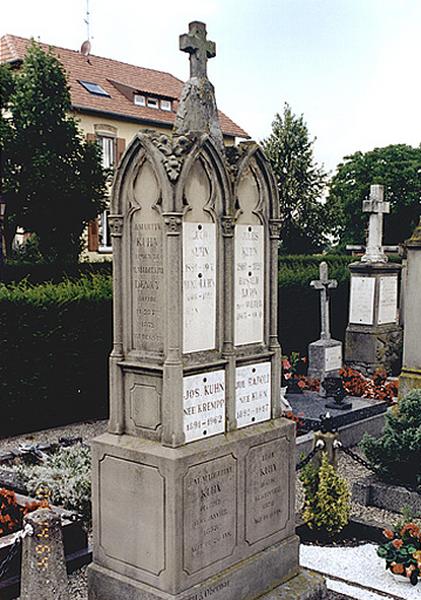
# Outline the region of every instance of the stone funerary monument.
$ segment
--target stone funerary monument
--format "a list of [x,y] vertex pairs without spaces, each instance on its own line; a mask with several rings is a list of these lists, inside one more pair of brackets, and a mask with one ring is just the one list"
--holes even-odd
[[350,265],[351,276],[349,322],[346,332],[345,343],[345,363],[368,375],[383,367],[389,372],[395,372],[399,363],[402,330],[398,322],[398,279],[401,268],[399,264],[389,263],[382,246],[383,230],[383,214],[389,213],[389,202],[384,202],[384,185],[371,185],[369,199],[363,201],[363,211],[369,213],[368,237],[366,251],[361,260]]
[[294,479],[295,475],[295,444],[293,423],[280,417],[280,349],[277,336],[277,260],[279,229],[278,201],[274,179],[264,155],[254,142],[224,150],[213,89],[206,75],[206,59],[215,55],[215,44],[206,40],[205,25],[194,21],[188,34],[180,37],[181,48],[190,54],[191,76],[184,88],[172,137],[155,133],[139,133],[124,155],[114,182],[111,224],[114,259],[114,345],[110,360],[110,419],[108,432],[93,442],[94,559],[89,572],[89,600],[203,600],[242,600],[255,598],[298,573],[298,539],[295,535]]

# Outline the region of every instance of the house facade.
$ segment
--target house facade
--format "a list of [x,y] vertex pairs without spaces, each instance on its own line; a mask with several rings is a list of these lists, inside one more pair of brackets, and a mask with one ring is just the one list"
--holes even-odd
[[[146,129],[169,132],[173,126],[183,82],[169,73],[140,67],[111,59],[89,54],[89,46],[85,43],[79,51],[39,43],[46,52],[50,48],[57,56],[62,64],[67,75],[71,95],[72,113],[79,123],[80,128],[89,140],[95,140],[101,145],[104,168],[115,168],[127,146],[139,130]],[[98,219],[90,223],[87,231],[85,256],[92,260],[101,260],[111,256],[111,243],[108,225],[108,209]],[[0,37],[0,62],[6,62],[19,69],[31,40],[8,34]],[[226,145],[235,144],[236,138],[245,139],[249,137],[246,132],[219,110],[219,120]]]

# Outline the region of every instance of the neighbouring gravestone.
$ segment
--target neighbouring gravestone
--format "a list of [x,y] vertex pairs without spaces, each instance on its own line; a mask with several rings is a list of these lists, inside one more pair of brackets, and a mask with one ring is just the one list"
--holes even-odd
[[337,280],[329,279],[328,272],[328,266],[326,262],[321,262],[319,268],[320,279],[311,282],[310,285],[320,292],[321,318],[321,330],[320,339],[314,342],[309,345],[309,360],[308,375],[323,381],[327,377],[337,375],[342,367],[342,342],[332,339],[330,328],[330,290],[337,287]]
[[421,219],[411,238],[405,243],[407,254],[405,298],[405,316],[404,333],[403,356],[403,366],[399,381],[399,395],[403,396],[413,388],[421,388]]
[[20,600],[70,600],[69,594],[60,515],[49,508],[41,508],[24,516],[24,524],[32,526],[32,534],[25,537],[22,543],[21,585]]
[[345,364],[367,374],[371,374],[380,367],[390,372],[395,373],[399,366],[401,352],[402,330],[398,322],[398,280],[401,267],[397,264],[389,263],[382,246],[383,214],[389,212],[389,202],[384,202],[384,187],[380,185],[371,185],[369,200],[363,201],[363,211],[369,213],[368,240],[366,250],[360,261],[350,265],[351,276],[349,322],[346,332],[345,345]]
[[294,501],[295,453],[294,424],[280,417],[280,348],[277,337],[277,258],[280,223],[275,181],[263,153],[255,143],[245,143],[235,148],[223,149],[213,89],[206,75],[206,60],[215,55],[215,45],[207,41],[205,24],[195,22],[181,39],[181,49],[190,53],[191,77],[184,88],[172,137],[152,132],[138,134],[123,156],[113,187],[111,231],[113,241],[114,345],[110,360],[110,418],[108,432],[93,442],[93,563],[89,569],[89,600],[205,600],[250,600],[299,573]]

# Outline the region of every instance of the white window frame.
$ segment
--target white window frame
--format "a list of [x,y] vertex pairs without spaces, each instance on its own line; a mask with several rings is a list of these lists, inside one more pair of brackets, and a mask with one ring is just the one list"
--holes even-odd
[[99,235],[98,252],[103,253],[108,253],[112,252],[112,246],[109,226],[108,221],[108,217],[110,212],[109,209],[106,209],[101,213],[100,218]]
[[137,106],[146,106],[146,98],[144,95],[138,94],[134,94],[134,104]]
[[[116,162],[116,137],[113,135],[97,132],[97,141],[101,148],[102,152],[102,166],[106,169],[110,169],[114,167]],[[98,252],[103,253],[108,253],[112,252],[112,248],[108,220],[109,210],[107,209],[101,213],[100,218]]]
[[172,104],[170,100],[162,100],[161,98],[160,103],[160,109],[166,111],[171,112],[172,110]]

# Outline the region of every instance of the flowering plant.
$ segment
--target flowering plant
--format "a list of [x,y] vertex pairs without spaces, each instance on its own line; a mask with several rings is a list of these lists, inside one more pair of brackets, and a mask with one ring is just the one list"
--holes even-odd
[[377,550],[378,556],[386,560],[386,569],[389,569],[394,574],[409,578],[412,585],[417,585],[421,572],[421,529],[416,523],[409,521],[399,525],[393,530],[389,529],[385,529],[383,533],[387,540]]
[[0,535],[7,535],[16,531],[22,528],[23,516],[41,507],[49,506],[47,501],[34,501],[26,503],[25,507],[20,506],[17,501],[15,492],[7,489],[0,489]]
[[395,401],[398,393],[398,383],[393,381],[387,381],[387,372],[381,369],[377,370],[370,379],[364,377],[361,373],[354,369],[346,367],[340,370],[339,375],[343,378],[344,388],[349,396],[353,396],[370,398],[383,400],[391,404]]

